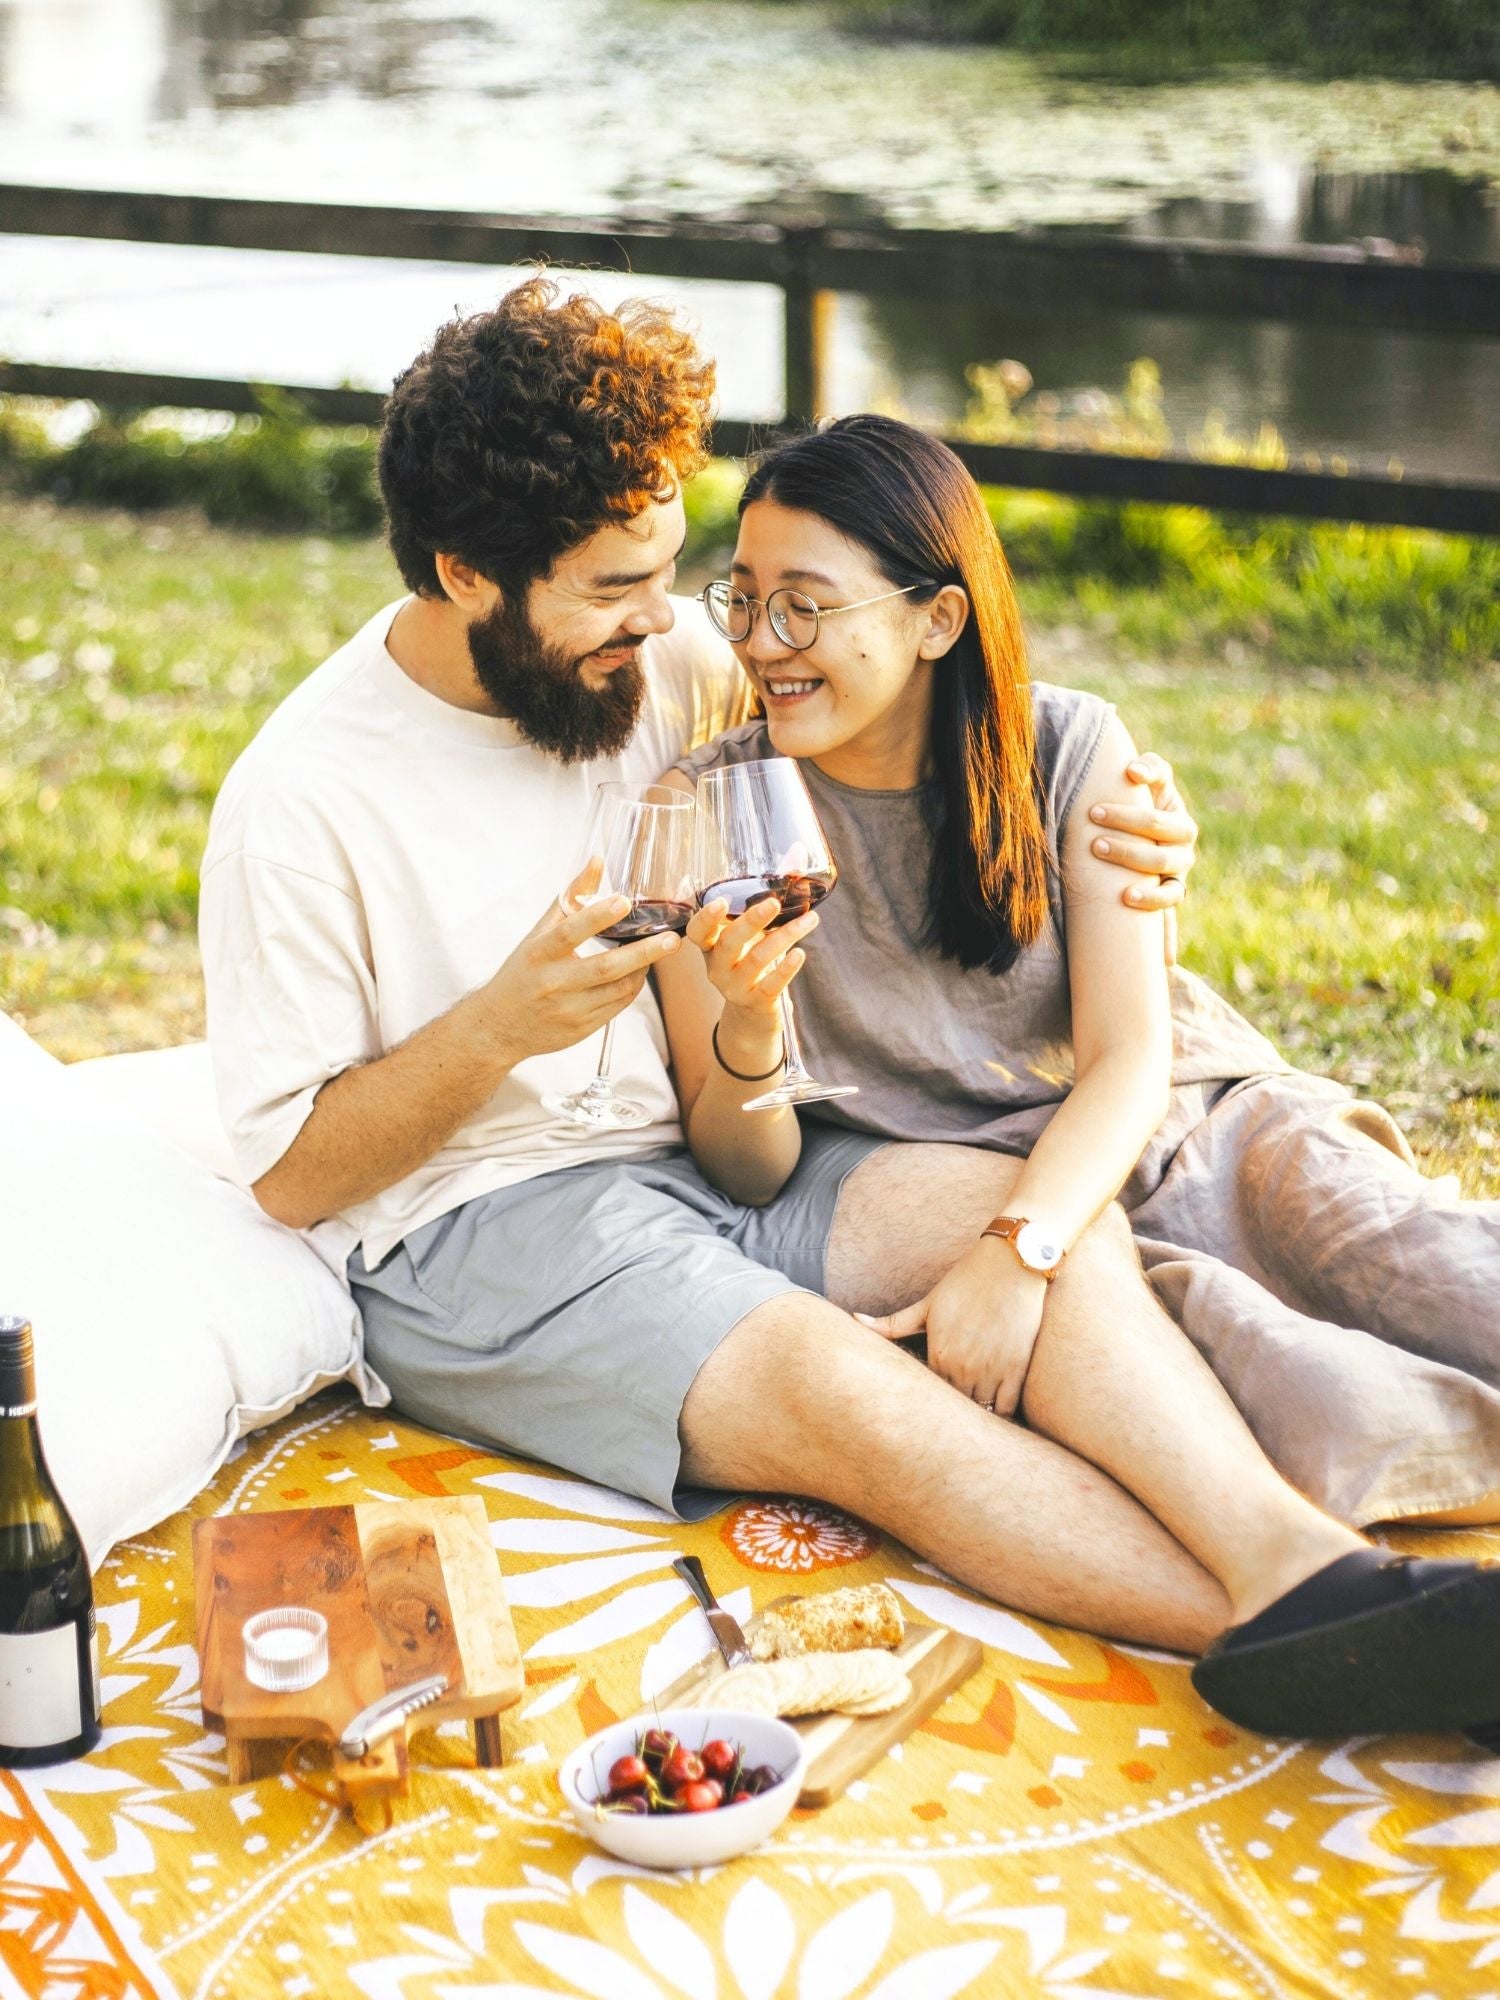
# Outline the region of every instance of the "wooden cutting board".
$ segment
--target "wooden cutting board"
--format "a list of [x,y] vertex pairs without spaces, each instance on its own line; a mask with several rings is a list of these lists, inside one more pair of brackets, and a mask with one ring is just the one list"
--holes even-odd
[[[912,1695],[899,1707],[879,1716],[860,1717],[831,1714],[787,1719],[803,1740],[808,1759],[798,1805],[820,1809],[839,1797],[847,1787],[937,1710],[948,1696],[983,1665],[981,1642],[945,1627],[907,1622],[901,1646],[894,1649],[912,1684]],[[657,1708],[696,1704],[702,1692],[727,1670],[717,1651],[656,1697]],[[757,1614],[744,1629],[751,1640],[760,1621]]]
[[[256,1743],[283,1744],[309,1736],[335,1742],[356,1713],[388,1690],[440,1672],[451,1682],[448,1693],[411,1720],[417,1729],[451,1717],[473,1720],[479,1762],[500,1763],[498,1711],[520,1700],[523,1670],[482,1500],[469,1496],[214,1517],[196,1522],[193,1539],[198,1643],[205,1725],[225,1733],[231,1782],[244,1782],[267,1765]],[[255,1686],[244,1676],[242,1626],[257,1611],[297,1604],[321,1612],[329,1626],[329,1671],[315,1687],[296,1693],[272,1693]],[[360,1761],[335,1757],[335,1773],[355,1796],[405,1789],[407,1733],[403,1729]]]

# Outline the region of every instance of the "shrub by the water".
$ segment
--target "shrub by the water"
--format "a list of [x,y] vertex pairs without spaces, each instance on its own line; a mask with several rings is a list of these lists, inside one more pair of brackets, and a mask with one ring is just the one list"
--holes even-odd
[[0,478],[14,490],[42,494],[59,501],[149,510],[195,508],[215,523],[338,533],[370,532],[382,518],[373,475],[373,439],[364,427],[338,429],[309,425],[292,399],[268,389],[261,392],[262,412],[233,420],[203,436],[188,435],[179,423],[154,412],[102,411],[71,442],[59,443],[38,407],[27,399],[0,399]]
[[1320,74],[1359,72],[1485,79],[1500,77],[1500,10],[1492,0],[1321,0],[1314,7],[1305,0],[1159,0],[1147,7],[1130,0],[840,0],[847,17],[882,31],[996,42],[1035,52],[1075,51],[1171,64],[1249,60],[1282,64]]

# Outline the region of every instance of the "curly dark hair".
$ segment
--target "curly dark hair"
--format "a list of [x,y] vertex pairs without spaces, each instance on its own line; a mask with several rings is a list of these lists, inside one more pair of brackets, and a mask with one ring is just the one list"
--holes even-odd
[[442,595],[434,558],[440,552],[459,558],[511,594],[549,573],[558,556],[610,522],[630,518],[688,478],[706,462],[715,368],[665,308],[639,300],[611,312],[583,294],[563,298],[556,282],[535,277],[508,293],[494,309],[450,321],[394,384],[384,415],[377,462],[392,552],[410,590],[427,597]]

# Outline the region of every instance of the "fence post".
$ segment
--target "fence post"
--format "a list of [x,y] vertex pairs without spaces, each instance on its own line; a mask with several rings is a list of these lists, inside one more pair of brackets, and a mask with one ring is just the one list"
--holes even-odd
[[828,413],[829,405],[829,372],[834,294],[816,287],[813,260],[821,230],[816,226],[793,225],[784,230],[782,283],[784,296],[784,415],[789,423],[811,422]]

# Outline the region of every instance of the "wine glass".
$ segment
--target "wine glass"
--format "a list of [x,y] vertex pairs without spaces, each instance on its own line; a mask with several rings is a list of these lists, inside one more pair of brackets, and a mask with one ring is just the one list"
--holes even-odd
[[[596,788],[577,874],[598,861],[599,879],[589,891],[577,896],[570,885],[559,898],[569,914],[608,898],[623,896],[631,900],[630,912],[597,936],[603,946],[621,946],[668,930],[682,936],[695,908],[692,873],[694,804],[685,794],[665,786],[606,782]],[[614,1093],[609,1075],[616,1016],[604,1029],[596,1074],[585,1089],[571,1095],[543,1097],[545,1110],[594,1131],[644,1127],[654,1116],[645,1106]]]
[[[705,772],[698,781],[693,874],[699,905],[723,899],[732,919],[769,894],[782,905],[771,929],[800,918],[824,899],[837,882],[837,871],[809,793],[794,759],[779,757],[722,766]],[[744,1110],[764,1110],[857,1094],[857,1086],[820,1084],[808,1072],[801,1058],[789,988],[780,994],[786,1072],[781,1083],[744,1104]]]

